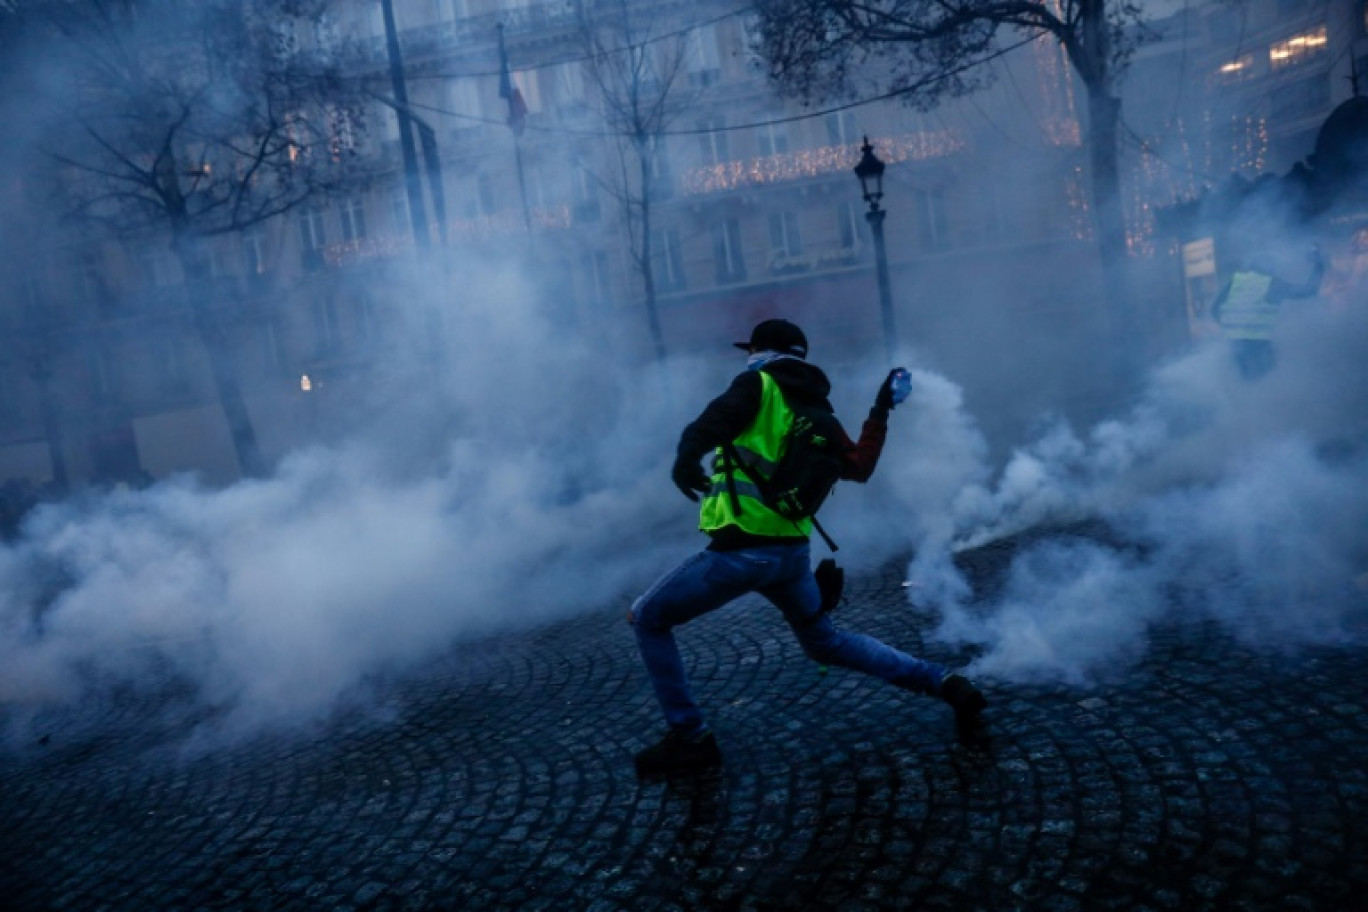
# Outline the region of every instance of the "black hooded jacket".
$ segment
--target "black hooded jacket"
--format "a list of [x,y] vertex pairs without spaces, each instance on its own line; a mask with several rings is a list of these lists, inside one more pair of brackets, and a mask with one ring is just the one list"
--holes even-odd
[[[677,460],[695,465],[722,444],[732,441],[746,430],[759,414],[763,393],[763,382],[757,371],[748,370],[735,377],[727,390],[708,404],[700,415],[683,430],[677,449]],[[834,412],[828,398],[831,388],[830,381],[820,368],[799,359],[783,358],[772,361],[761,368],[777,382],[787,401],[805,404]],[[875,406],[863,424],[859,440],[855,441],[842,429],[844,468],[841,478],[858,482],[866,482],[875,469],[886,439],[888,410]],[[713,549],[729,549],[772,543],[767,539],[729,528],[713,533]]]

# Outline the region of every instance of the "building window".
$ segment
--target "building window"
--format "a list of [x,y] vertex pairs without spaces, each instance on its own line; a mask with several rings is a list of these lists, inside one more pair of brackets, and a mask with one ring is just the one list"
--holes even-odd
[[313,315],[316,349],[319,354],[327,354],[337,350],[340,339],[339,322],[335,297],[325,294],[314,302]]
[[447,92],[446,103],[453,116],[445,119],[445,123],[448,129],[458,131],[480,127],[485,113],[477,82],[468,78],[455,78],[447,81]]
[[860,247],[863,234],[863,229],[861,225],[863,218],[854,202],[844,201],[839,206],[837,211],[838,231],[840,246],[843,250],[854,250]]
[[463,4],[458,0],[431,0],[432,20],[439,23],[447,20],[461,17],[464,13]]
[[468,210],[470,217],[475,218],[489,217],[495,214],[496,207],[493,183],[488,174],[478,174],[473,178],[474,192],[469,195]]
[[95,401],[111,401],[117,399],[119,392],[119,379],[118,366],[112,352],[105,348],[98,348],[91,353],[88,361],[90,373],[90,391]]
[[688,77],[693,85],[703,87],[715,84],[720,80],[721,72],[716,27],[711,25],[697,27],[690,33],[688,55]]
[[683,264],[682,249],[678,229],[673,227],[652,232],[652,272],[657,287],[662,290],[673,291],[682,289],[686,285]]
[[949,245],[948,222],[944,191],[941,187],[916,190],[913,195],[913,205],[920,247],[926,251],[937,251],[946,249]]
[[242,245],[245,270],[248,275],[261,275],[267,272],[267,266],[264,228],[260,226],[255,226],[244,231],[242,235]]
[[599,219],[601,211],[597,181],[593,174],[586,169],[580,168],[575,172],[574,185],[574,217],[576,222],[593,222]]
[[606,253],[601,250],[583,255],[584,284],[588,293],[587,298],[591,303],[603,305],[609,302],[608,258]]
[[400,185],[393,188],[390,194],[390,213],[392,230],[397,234],[407,233],[410,229],[409,205],[406,186]]
[[859,143],[861,139],[859,128],[853,113],[849,111],[842,111],[826,115],[825,119],[828,141],[829,145],[851,145]]
[[700,157],[701,163],[705,166],[715,166],[726,162],[730,160],[728,136],[724,130],[725,122],[721,117],[708,119],[699,125],[700,129],[706,131],[698,134]]
[[652,144],[649,161],[649,177],[651,184],[651,189],[657,199],[666,199],[672,196],[673,189],[672,180],[665,143],[658,139]]
[[353,197],[344,202],[341,209],[341,223],[343,239],[347,242],[357,242],[364,239],[367,235],[365,221],[364,204],[360,198]]
[[742,245],[740,225],[736,219],[728,218],[714,225],[712,229],[717,283],[722,284],[743,281],[746,276],[745,264]]
[[1009,239],[1008,210],[1004,202],[1004,195],[1000,184],[992,180],[982,183],[980,190],[980,200],[982,207],[983,240],[990,243],[1002,242]]
[[757,147],[760,157],[766,157],[784,154],[789,151],[789,140],[786,126],[782,124],[767,124],[758,128],[757,135]]
[[542,95],[548,108],[563,114],[583,113],[586,103],[583,72],[579,63],[575,62],[551,66],[541,69],[539,77]]
[[523,178],[523,187],[519,189],[519,207],[523,203],[522,194],[524,190],[528,214],[535,219],[536,214],[549,209],[548,200],[549,196],[544,175],[541,168],[537,166],[529,166],[524,169]]
[[772,258],[789,258],[801,256],[802,250],[796,213],[792,212],[772,213],[769,218],[769,227]]
[[[513,70],[510,76],[513,85],[522,96],[526,109],[526,114],[535,115],[545,110],[545,103],[541,94],[542,83],[537,70],[533,69]],[[508,110],[505,102],[501,108],[506,118]]]
[[1272,69],[1277,70],[1292,66],[1310,59],[1324,52],[1327,48],[1328,39],[1326,26],[1321,26],[1315,29],[1273,44],[1269,49],[1269,59]]
[[233,275],[233,265],[230,249],[216,239],[209,250],[208,265],[210,278],[217,279],[227,278]]
[[357,299],[354,305],[355,323],[355,332],[357,339],[369,342],[377,336],[379,324],[376,313],[376,305],[369,295],[364,295]]
[[164,338],[155,343],[155,381],[159,390],[163,393],[173,393],[184,392],[188,386],[189,376],[185,361],[183,348],[175,338]]
[[314,208],[306,208],[300,211],[298,219],[302,264],[305,269],[313,270],[323,267],[323,250],[326,242],[324,218],[321,210]]
[[140,258],[140,265],[144,281],[149,286],[160,288],[170,286],[174,280],[174,269],[171,257],[166,251],[159,249],[151,249],[143,252]]
[[260,324],[260,335],[262,356],[264,364],[271,370],[281,370],[285,365],[286,361],[281,329],[278,317],[269,317]]

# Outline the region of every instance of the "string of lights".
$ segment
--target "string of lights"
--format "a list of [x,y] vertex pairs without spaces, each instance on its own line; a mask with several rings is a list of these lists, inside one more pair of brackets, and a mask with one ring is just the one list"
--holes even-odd
[[[831,145],[745,160],[724,162],[692,169],[681,175],[681,188],[686,195],[699,195],[736,189],[743,186],[772,183],[817,176],[822,174],[848,170],[860,156],[858,145],[853,144]],[[966,141],[961,133],[949,129],[938,131],[926,131],[870,141],[884,162],[918,161],[949,155],[964,148]]]

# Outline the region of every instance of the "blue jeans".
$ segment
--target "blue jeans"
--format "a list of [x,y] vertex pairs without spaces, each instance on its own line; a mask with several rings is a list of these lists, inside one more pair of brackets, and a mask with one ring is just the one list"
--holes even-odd
[[820,607],[820,595],[810,563],[807,540],[793,544],[768,546],[731,551],[701,551],[665,575],[632,605],[630,616],[637,643],[657,697],[670,728],[690,734],[705,728],[702,713],[692,697],[686,673],[672,630],[749,592],[757,592],[778,607],[809,658],[824,664],[853,669],[920,693],[936,694],[948,668],[901,652],[872,637],[838,630]]

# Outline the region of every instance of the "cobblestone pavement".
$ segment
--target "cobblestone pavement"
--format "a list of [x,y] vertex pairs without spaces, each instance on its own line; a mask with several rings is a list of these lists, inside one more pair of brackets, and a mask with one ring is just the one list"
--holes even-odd
[[[29,744],[0,753],[0,907],[6,909],[173,910],[517,909],[582,910],[790,909],[1119,910],[1360,910],[1368,908],[1368,707],[1363,692],[1365,648],[1322,649],[1283,656],[1248,651],[1218,627],[1184,623],[1155,630],[1149,655],[1107,685],[1088,688],[987,686],[990,721],[981,737],[959,738],[945,706],[846,671],[820,671],[803,657],[772,608],[749,598],[689,626],[681,636],[697,688],[728,755],[721,773],[639,782],[630,758],[661,731],[620,607],[525,634],[460,647],[384,690],[381,711],[350,714],[322,734],[287,741],[275,737],[192,757],[174,748],[186,728],[146,695],[102,702],[46,721]],[[906,606],[898,564],[852,580],[843,622],[944,662],[962,659],[920,639],[931,619]]]

